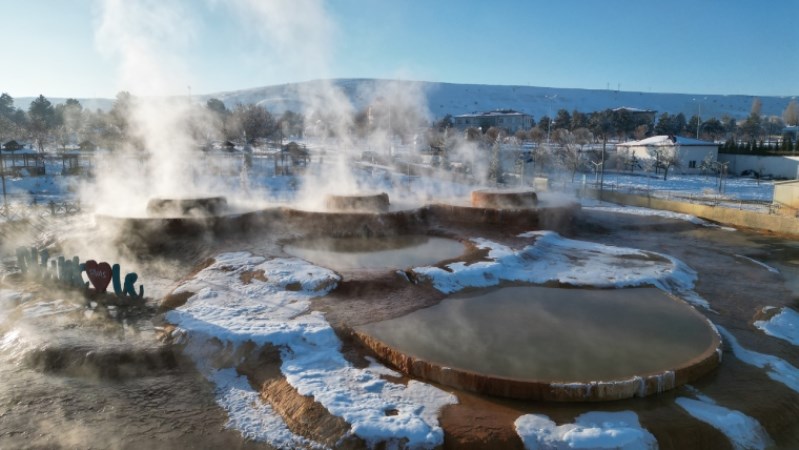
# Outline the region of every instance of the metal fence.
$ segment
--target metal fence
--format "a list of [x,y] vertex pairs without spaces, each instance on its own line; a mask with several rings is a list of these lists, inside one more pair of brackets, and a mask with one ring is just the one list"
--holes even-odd
[[0,219],[9,222],[26,221],[78,214],[83,211],[80,201],[51,201],[47,203],[33,204],[29,204],[18,202],[13,202],[6,204],[0,206]]
[[550,180],[550,187],[554,190],[571,191],[585,189],[603,190],[612,192],[684,202],[700,204],[711,206],[753,211],[771,214],[779,214],[782,208],[780,204],[768,201],[739,199],[726,196],[714,190],[706,190],[702,192],[691,192],[618,185],[611,182],[606,182],[601,185],[597,182],[572,182],[568,180]]

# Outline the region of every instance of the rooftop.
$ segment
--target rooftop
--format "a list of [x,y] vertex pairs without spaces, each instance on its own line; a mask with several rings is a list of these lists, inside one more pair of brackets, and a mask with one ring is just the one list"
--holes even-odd
[[511,109],[498,109],[496,110],[488,111],[480,113],[476,112],[467,114],[462,114],[455,117],[483,117],[500,116],[517,115],[515,116],[524,115],[528,115],[528,114]]
[[637,141],[633,141],[617,144],[620,146],[670,146],[676,144],[683,146],[715,146],[715,142],[694,139],[681,136],[658,135]]

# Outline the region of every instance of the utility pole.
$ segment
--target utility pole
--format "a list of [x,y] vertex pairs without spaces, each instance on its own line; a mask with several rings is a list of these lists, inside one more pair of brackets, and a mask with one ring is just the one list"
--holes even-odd
[[[703,99],[698,99],[694,98],[693,101],[696,101],[698,106],[697,120],[696,129],[696,138],[698,141],[700,137],[701,119],[701,100]],[[704,97],[705,101],[708,97]]]
[[6,191],[5,175],[4,162],[2,156],[2,151],[0,151],[0,178],[2,181],[2,186],[4,205],[4,213],[8,214],[7,194]]
[[697,125],[696,138],[697,140],[699,140],[700,131],[701,125],[701,102],[699,102],[698,105]]

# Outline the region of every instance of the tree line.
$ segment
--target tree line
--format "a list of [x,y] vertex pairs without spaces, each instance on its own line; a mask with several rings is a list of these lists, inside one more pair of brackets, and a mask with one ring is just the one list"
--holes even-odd
[[[15,107],[13,98],[7,93],[0,94],[0,145],[10,140],[32,143],[40,152],[49,147],[65,149],[69,146],[115,148],[127,145],[137,148],[143,148],[143,138],[136,126],[134,112],[140,99],[125,90],[117,94],[112,107],[108,112],[98,109],[94,111],[84,108],[77,99],[69,98],[63,103],[55,105],[42,95],[33,100],[27,110]],[[177,126],[190,135],[199,146],[207,145],[214,141],[232,140],[243,143],[253,143],[260,139],[281,139],[291,136],[302,136],[305,128],[305,118],[300,114],[288,111],[277,117],[261,106],[250,104],[240,104],[229,110],[220,99],[212,98],[201,104],[190,104],[183,113],[184,117]]]
[[[720,148],[757,148],[777,150],[789,150],[796,149],[793,135],[782,135],[786,126],[799,126],[799,105],[795,100],[791,100],[781,116],[765,116],[761,114],[762,102],[755,97],[749,116],[740,122],[729,115],[724,115],[720,118],[712,117],[702,120],[697,114],[687,118],[683,113],[671,114],[665,111],[655,118],[650,114],[644,114],[621,108],[592,112],[569,111],[561,108],[553,119],[544,114],[529,130],[518,130],[513,135],[518,139],[541,143],[562,136],[564,131],[577,132],[584,135],[586,131],[592,133],[598,142],[604,139],[609,139],[618,141],[639,140],[655,135],[681,136],[719,142],[728,142]],[[436,128],[440,131],[453,126],[453,117],[448,115],[436,123]],[[477,132],[488,132],[489,126],[467,130],[467,134]],[[728,143],[735,143],[734,147]]]
[[[520,141],[564,143],[570,141],[606,144],[610,140],[622,141],[656,135],[667,135],[695,137],[724,143],[721,150],[758,152],[767,150],[795,151],[798,144],[791,135],[780,136],[786,125],[799,125],[799,107],[795,99],[790,102],[781,116],[766,117],[761,114],[762,102],[755,97],[749,116],[740,122],[727,115],[702,120],[697,114],[687,119],[683,113],[671,114],[665,112],[656,117],[622,108],[591,112],[559,110],[553,118],[543,115],[530,129],[516,131],[513,137]],[[307,131],[329,136],[345,133],[357,137],[364,137],[380,131],[406,142],[421,129],[428,128],[427,139],[432,146],[440,145],[441,133],[453,126],[452,115],[430,124],[414,105],[394,101],[389,104],[376,103],[345,118],[336,112],[315,112],[309,119],[298,113],[288,110],[277,117],[261,105],[239,104],[230,109],[218,98],[210,98],[204,103],[191,103],[183,113],[182,131],[189,134],[199,146],[225,140],[251,144],[264,139],[280,140],[290,136],[301,137]],[[70,98],[61,104],[53,105],[43,94],[33,100],[27,110],[15,107],[13,98],[7,93],[0,94],[0,144],[11,139],[32,142],[40,152],[49,146],[65,149],[68,145],[85,144],[113,149],[125,145],[143,147],[142,137],[136,129],[132,112],[141,100],[127,91],[118,93],[110,111],[84,109],[78,100]],[[475,133],[488,134],[490,127],[467,129],[465,135],[474,141]],[[507,137],[504,131],[498,129],[490,131]]]

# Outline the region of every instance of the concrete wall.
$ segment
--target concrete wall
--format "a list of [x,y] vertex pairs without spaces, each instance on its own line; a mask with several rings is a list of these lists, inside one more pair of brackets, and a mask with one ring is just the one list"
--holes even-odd
[[776,203],[794,208],[799,208],[799,181],[791,181],[789,182],[780,182],[774,184],[774,192],[773,201]]
[[737,175],[746,170],[752,170],[765,175],[769,175],[779,178],[794,179],[799,178],[799,156],[763,156],[751,155],[729,154],[721,153],[717,156],[720,162],[729,162],[729,173]]
[[701,218],[724,224],[746,228],[750,228],[782,234],[799,236],[799,218],[792,216],[780,214],[768,214],[722,207],[716,207],[707,205],[669,200],[659,198],[626,194],[608,191],[588,190],[587,194],[604,201],[648,208],[665,210],[694,215]]

